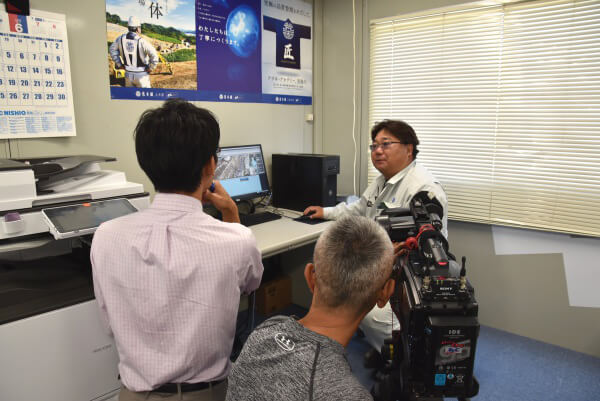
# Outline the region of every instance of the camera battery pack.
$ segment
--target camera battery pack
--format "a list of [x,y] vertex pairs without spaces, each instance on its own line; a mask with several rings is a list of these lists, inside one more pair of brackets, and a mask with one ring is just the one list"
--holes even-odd
[[428,316],[425,327],[426,357],[426,371],[430,374],[425,378],[426,385],[442,391],[445,396],[459,395],[470,395],[474,389],[470,389],[473,383],[473,372],[476,344],[479,332],[479,324],[476,316]]

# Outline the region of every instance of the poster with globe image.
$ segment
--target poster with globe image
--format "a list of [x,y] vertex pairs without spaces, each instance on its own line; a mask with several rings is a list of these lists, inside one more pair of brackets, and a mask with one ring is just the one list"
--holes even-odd
[[215,91],[228,96],[237,95],[238,99],[250,101],[257,100],[256,96],[261,94],[261,26],[260,22],[261,10],[261,3],[236,0],[204,1],[199,0],[197,9],[198,41],[198,86],[199,90]]
[[106,0],[108,63],[111,99],[163,100],[170,97],[204,101],[249,102],[292,104],[312,104],[312,4],[304,0]]

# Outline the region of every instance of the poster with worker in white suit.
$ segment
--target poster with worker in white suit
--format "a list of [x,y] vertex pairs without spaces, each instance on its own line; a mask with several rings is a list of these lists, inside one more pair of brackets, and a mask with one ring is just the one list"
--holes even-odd
[[[109,76],[112,95],[121,88],[137,88],[134,93],[141,95],[141,89],[160,88],[191,90],[197,90],[195,15],[195,0],[106,0],[106,8]],[[152,91],[143,91],[146,98],[151,96]]]
[[244,102],[308,105],[312,103],[312,1],[308,0],[106,0],[107,38],[111,99],[163,100],[172,96],[193,101]]

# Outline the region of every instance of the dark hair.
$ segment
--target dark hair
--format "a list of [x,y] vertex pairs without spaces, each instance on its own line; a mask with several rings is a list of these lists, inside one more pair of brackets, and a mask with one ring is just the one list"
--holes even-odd
[[212,157],[216,158],[220,135],[219,125],[213,114],[207,110],[180,99],[169,99],[160,108],[146,110],[140,118],[134,133],[136,151],[138,162],[153,184],[157,191],[166,192],[183,191],[193,193],[201,183],[202,169]]
[[382,129],[387,131],[405,145],[410,144],[414,145],[412,155],[415,159],[419,151],[417,147],[419,144],[419,140],[413,128],[405,122],[400,120],[384,120],[378,123],[371,129],[371,137],[373,141],[377,135]]
[[131,32],[137,32],[138,28],[139,28],[141,27],[136,27],[128,26],[128,31]]

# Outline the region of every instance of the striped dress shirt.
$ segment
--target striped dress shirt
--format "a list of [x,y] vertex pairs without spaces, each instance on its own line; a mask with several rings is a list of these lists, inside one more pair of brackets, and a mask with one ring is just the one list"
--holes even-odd
[[119,370],[123,384],[132,391],[148,391],[167,383],[193,383],[225,379],[230,369],[229,358],[235,333],[237,315],[241,293],[251,292],[259,286],[263,270],[261,255],[252,232],[240,224],[222,222],[204,213],[200,201],[190,196],[158,193],[148,209],[106,222],[99,227],[94,236],[91,253],[95,295],[105,324],[114,337],[119,357]]

